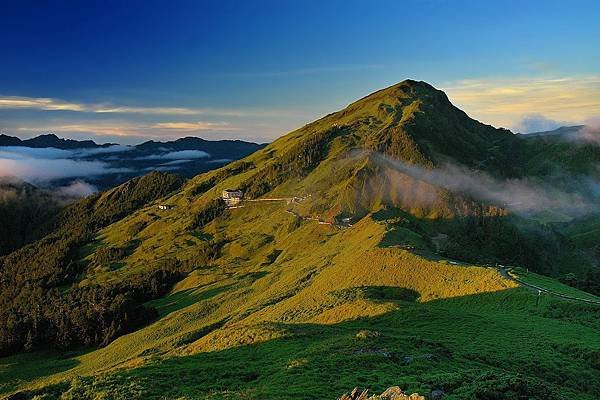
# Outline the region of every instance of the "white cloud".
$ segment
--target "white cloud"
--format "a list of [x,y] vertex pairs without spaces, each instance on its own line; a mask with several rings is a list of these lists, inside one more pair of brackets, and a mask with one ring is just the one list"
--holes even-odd
[[180,169],[180,167],[178,166],[160,166],[156,167],[148,167],[143,170],[147,171],[172,171]]
[[93,185],[81,180],[77,180],[68,184],[70,185],[60,187],[53,191],[53,194],[57,196],[62,199],[68,200],[86,197],[98,191],[98,189]]
[[565,121],[557,121],[547,118],[540,114],[530,114],[525,116],[517,123],[513,127],[514,130],[519,133],[529,133],[549,131],[556,129],[563,126],[570,126],[577,125],[576,123]]
[[29,126],[25,125],[17,127],[17,131],[29,133],[51,132],[68,133],[92,133],[99,136],[111,136],[118,137],[142,134],[143,127],[139,125],[126,122],[113,122],[107,123],[94,122],[90,123],[76,123],[54,124],[48,124],[41,126]]
[[221,159],[213,159],[206,162],[208,163],[227,163],[233,161],[232,159],[228,159],[225,158]]
[[72,102],[54,98],[39,97],[9,96],[0,96],[0,109],[31,109],[45,111],[64,111],[107,114],[135,114],[158,115],[179,115],[183,116],[202,115],[208,115],[226,117],[280,117],[283,115],[297,115],[289,110],[275,109],[243,108],[221,108],[207,107],[203,108],[185,107],[143,106],[121,105],[116,105],[101,103]]
[[236,130],[236,128],[231,127],[228,123],[222,122],[215,123],[207,122],[165,122],[152,125],[152,128],[161,129],[190,131],[209,130],[215,131],[220,130],[225,130],[227,131]]
[[205,109],[199,109],[180,107],[148,107],[126,106],[114,106],[105,104],[83,103],[70,102],[58,99],[50,98],[40,98],[13,96],[7,96],[5,97],[0,97],[0,108],[9,109],[33,109],[51,111],[69,111],[80,112],[103,113],[120,113],[181,115],[189,115],[204,114],[209,111]]
[[41,183],[59,179],[94,176],[110,173],[130,172],[130,170],[125,168],[111,168],[106,163],[98,161],[86,161],[66,159],[45,159],[32,158],[28,159],[0,159],[0,177],[16,177],[30,183]]
[[195,160],[187,159],[181,159],[179,160],[175,160],[163,163],[162,165],[164,166],[169,165],[175,165],[187,163],[194,161]]
[[181,136],[182,132],[192,132],[196,131],[209,132],[233,132],[240,129],[225,122],[200,122],[162,122],[150,124],[126,122],[90,122],[55,124],[51,124],[40,126],[21,126],[16,129],[20,132],[26,132],[30,133],[41,132],[76,133],[93,133],[94,135],[119,137],[132,136],[137,136],[151,138],[162,138],[177,137]]
[[92,148],[70,149],[61,149],[49,147],[45,148],[35,148],[20,146],[8,146],[0,147],[0,158],[7,159],[39,158],[44,159],[79,158],[81,158],[101,154],[111,154],[134,150],[136,148],[132,146],[115,145],[106,147]]
[[[519,179],[499,180],[483,172],[473,171],[454,164],[446,164],[434,169],[428,169],[413,165],[407,164],[380,154],[374,154],[372,159],[385,167],[407,175],[417,181],[423,181],[449,190],[455,193],[464,193],[480,200],[484,200],[506,208],[516,213],[521,213],[525,214],[547,210],[554,210],[580,215],[592,212],[598,212],[599,208],[597,200],[589,198],[585,193],[585,189],[598,187],[598,182],[591,178],[576,192],[569,192],[557,187],[525,178]],[[389,179],[395,179],[402,192],[410,193],[415,199],[412,205],[418,205],[417,199],[426,199],[426,205],[430,205],[432,197],[437,199],[438,193],[435,189],[425,186],[420,194],[419,187],[412,182],[406,182],[393,176]]]
[[73,151],[54,148],[35,148],[15,146],[6,146],[4,147],[0,147],[0,158],[5,159],[17,159],[33,158],[56,159],[71,157],[73,155]]
[[199,150],[182,150],[180,151],[175,151],[162,154],[152,154],[147,156],[137,157],[136,156],[136,160],[188,160],[205,158],[209,158],[210,154],[206,152]]
[[74,157],[85,157],[93,155],[104,154],[109,154],[120,153],[135,150],[135,146],[117,145],[113,145],[111,146],[101,147],[85,149],[77,149],[74,153]]
[[20,97],[12,96],[10,97],[0,97],[0,108],[7,109],[33,109],[57,111],[86,111],[85,105],[67,102],[55,99],[47,98],[40,98]]
[[566,77],[559,78],[527,77],[508,79],[477,79],[452,82],[442,85],[441,89],[445,91],[453,103],[473,117],[483,122],[506,127],[513,128],[526,116],[532,114],[539,114],[550,120],[559,121],[573,121],[579,123],[595,115],[600,115],[600,75],[588,76]]
[[27,182],[37,184],[65,178],[81,178],[112,173],[131,172],[126,168],[114,168],[102,161],[87,161],[68,158],[75,156],[73,151],[50,148],[4,147],[0,151],[0,177],[14,177]]

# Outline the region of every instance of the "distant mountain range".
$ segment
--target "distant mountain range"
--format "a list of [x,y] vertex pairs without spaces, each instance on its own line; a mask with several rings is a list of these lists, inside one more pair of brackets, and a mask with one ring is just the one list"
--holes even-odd
[[527,138],[543,136],[570,136],[578,133],[585,128],[585,125],[577,125],[573,126],[563,126],[553,130],[529,133],[522,136]]
[[[178,151],[187,150],[200,150],[208,152],[214,157],[221,157],[230,156],[236,152],[245,153],[254,151],[265,146],[265,144],[260,144],[239,140],[225,140],[211,141],[196,137],[185,137],[172,141],[159,142],[151,140],[134,146],[127,146],[141,151],[152,152],[166,149]],[[0,134],[0,147],[12,146],[36,148],[54,148],[66,150],[77,149],[87,149],[102,148],[106,149],[115,146],[119,146],[119,143],[112,143],[98,144],[92,140],[77,140],[61,138],[54,134],[43,134],[33,138],[23,140],[17,137],[11,136],[4,134]]]
[[114,143],[109,143],[100,145],[91,140],[78,141],[78,140],[60,138],[54,134],[43,134],[33,138],[23,140],[17,137],[11,136],[4,134],[0,134],[0,146],[19,146],[35,148],[49,148],[49,147],[61,149],[73,149],[88,148],[109,147],[115,145]]
[[[82,180],[100,189],[113,187],[129,179],[153,171],[171,171],[188,177],[220,167],[230,162],[247,156],[266,145],[237,140],[227,140],[211,141],[196,137],[189,137],[163,142],[149,141],[133,146],[125,146],[114,143],[98,144],[91,140],[82,141],[60,138],[53,134],[45,134],[26,140],[2,134],[0,138],[0,162],[4,159],[10,159],[11,165],[10,172],[0,164],[0,177],[13,173],[20,179],[42,186],[64,186],[75,180]],[[24,176],[19,175],[19,171],[26,168],[18,168],[19,163],[30,165],[33,158],[40,171],[32,171],[29,166]],[[61,160],[70,161],[61,164]]]

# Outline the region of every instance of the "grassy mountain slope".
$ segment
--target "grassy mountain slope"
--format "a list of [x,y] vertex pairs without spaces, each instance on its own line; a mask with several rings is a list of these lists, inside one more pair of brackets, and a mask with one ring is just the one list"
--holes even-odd
[[[159,311],[159,318],[147,327],[118,339],[104,348],[48,363],[59,373],[24,376],[32,356],[5,358],[5,379],[14,384],[23,378],[29,385],[46,387],[42,393],[67,392],[76,399],[104,392],[110,398],[235,398],[241,394],[253,398],[331,398],[350,385],[362,384],[377,389],[395,382],[410,390],[425,393],[439,387],[461,399],[498,390],[516,390],[536,398],[559,398],[563,394],[583,399],[594,399],[598,375],[594,361],[600,346],[597,320],[600,307],[583,306],[545,297],[537,308],[534,294],[501,278],[495,270],[440,261],[429,261],[402,249],[378,247],[387,226],[367,217],[351,228],[342,230],[307,221],[298,223],[281,205],[260,205],[235,210],[206,226],[199,239],[191,236],[189,241],[215,240],[220,233],[230,235],[219,257],[178,283],[169,295],[152,303]],[[182,258],[200,245],[191,243],[177,249]],[[67,382],[53,389],[52,382]],[[61,356],[41,354],[53,360]],[[97,378],[75,379],[92,374]]]
[[[182,178],[172,174],[152,173],[143,177],[137,178],[109,191],[93,195],[66,208],[55,219],[56,228],[43,238],[20,249],[0,259],[0,353],[5,354],[51,344],[62,348],[81,343],[89,344],[105,342],[114,336],[131,329],[126,323],[137,325],[141,322],[131,313],[134,309],[142,316],[145,311],[135,299],[144,296],[143,292],[161,292],[162,284],[147,290],[139,278],[130,282],[136,288],[132,289],[125,284],[117,288],[92,288],[88,290],[81,290],[71,286],[80,280],[88,262],[78,261],[80,252],[94,237],[98,230],[124,217],[134,211],[180,187],[183,182]],[[130,249],[124,248],[116,252],[112,249],[103,248],[96,251],[94,266],[110,269],[109,265],[114,254],[126,253]],[[150,284],[155,277],[151,274],[145,277]],[[122,298],[124,293],[132,292],[130,298]]]
[[[594,399],[599,396],[600,308],[544,296],[536,305],[535,293],[502,276],[493,268],[456,262],[439,253],[450,239],[442,227],[464,218],[505,218],[505,209],[419,180],[380,161],[381,154],[409,165],[432,169],[449,161],[470,168],[479,168],[498,176],[513,176],[505,149],[518,143],[511,133],[473,121],[449,103],[443,93],[422,82],[406,81],[369,96],[285,136],[247,158],[191,179],[179,190],[158,200],[172,209],[160,210],[150,202],[100,228],[87,246],[79,247],[75,263],[84,267],[70,288],[79,290],[120,285],[169,266],[183,275],[166,296],[147,301],[144,306],[157,312],[147,326],[119,337],[102,348],[84,348],[78,353],[32,353],[0,359],[0,378],[3,392],[23,389],[46,398],[166,398],[332,398],[357,385],[369,386],[376,391],[394,385],[425,394],[440,387],[453,399],[525,397],[535,399]],[[225,188],[242,188],[249,200],[280,198],[276,201],[246,201],[242,208],[226,209],[218,199]],[[126,249],[104,263],[106,249]],[[349,216],[353,224],[336,223]]]

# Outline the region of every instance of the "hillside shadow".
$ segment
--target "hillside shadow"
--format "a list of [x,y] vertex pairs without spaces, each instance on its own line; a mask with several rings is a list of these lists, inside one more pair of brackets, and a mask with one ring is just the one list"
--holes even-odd
[[390,286],[359,286],[331,292],[335,297],[348,301],[352,301],[359,298],[369,300],[376,302],[415,302],[420,297],[420,293],[412,289],[402,287]]
[[[578,321],[588,309],[569,304],[560,312],[562,306],[550,298],[536,306],[535,296],[518,288],[502,291],[420,303],[398,300],[403,305],[399,309],[374,317],[361,318],[334,324],[284,323],[264,323],[265,330],[281,332],[281,337],[251,344],[242,344],[222,350],[166,359],[136,369],[119,371],[110,377],[110,385],[124,388],[132,382],[146,382],[147,398],[177,398],[183,396],[222,395],[271,399],[290,398],[317,399],[335,398],[357,386],[369,387],[375,394],[394,384],[409,392],[418,392],[427,396],[432,389],[441,389],[457,398],[502,398],[559,399],[555,387],[562,393],[575,393],[582,397],[595,398],[600,394],[600,376],[594,372],[595,350],[600,344],[600,323],[588,327]],[[405,297],[389,287],[367,287],[361,289],[379,299]],[[600,309],[591,318],[600,318]]]
[[[97,238],[85,244],[78,250],[77,261],[82,267],[84,269],[92,267],[98,267],[103,268],[107,271],[115,271],[121,269],[127,265],[124,260],[129,257],[134,253],[141,243],[141,239],[133,239],[125,243],[124,247],[113,247],[108,244],[101,238]],[[108,257],[103,263],[95,263],[94,256],[98,250],[115,249],[119,251],[119,255],[114,258]]]
[[[397,309],[377,316],[360,318],[332,324],[296,323],[262,323],[249,330],[248,340],[260,340],[255,327],[262,325],[267,332],[279,332],[278,337],[248,344],[244,340],[228,343],[230,347],[215,351],[158,360],[134,369],[116,371],[108,378],[94,382],[93,391],[116,390],[127,398],[130,389],[144,384],[145,399],[213,396],[217,398],[253,398],[276,399],[288,398],[319,399],[335,398],[357,386],[370,388],[373,393],[380,393],[388,387],[397,385],[406,391],[427,395],[435,388],[457,398],[521,398],[559,400],[558,393],[583,398],[597,398],[600,394],[600,378],[596,356],[600,343],[600,310],[547,298],[537,302],[535,296],[521,288],[418,303],[411,300],[417,293],[392,287],[359,287],[364,295],[378,301],[394,301],[401,305]],[[217,329],[227,330],[227,321],[223,320],[178,344],[190,343]],[[203,292],[207,296],[228,288],[222,287]]]
[[214,237],[212,234],[204,232],[205,231],[199,230],[193,230],[189,232],[191,233],[190,234],[198,239],[202,240],[203,241],[209,241],[214,239]]
[[42,378],[63,372],[74,368],[80,364],[80,361],[75,358],[85,353],[84,351],[63,353],[41,351],[30,353],[24,353],[0,358],[0,398],[2,393],[7,393],[15,390],[22,385],[36,379]]
[[192,305],[200,301],[207,300],[227,291],[236,286],[236,284],[231,284],[208,289],[191,288],[179,291],[168,295],[162,298],[148,302],[146,305],[157,309],[160,319],[171,313]]
[[255,272],[251,272],[244,274],[240,276],[239,277],[240,280],[248,280],[252,283],[270,274],[270,272],[266,271],[257,271]]
[[561,234],[551,225],[541,223],[534,219],[511,214],[488,215],[485,208],[476,209],[473,215],[431,218],[415,216],[397,207],[387,207],[371,214],[372,219],[378,223],[385,225],[386,231],[378,247],[393,247],[403,249],[435,261],[446,259],[454,262],[476,264],[496,264],[519,265],[543,274],[556,276],[561,273],[581,270],[582,265],[589,265],[589,261],[585,256],[587,250],[573,245],[570,240]]

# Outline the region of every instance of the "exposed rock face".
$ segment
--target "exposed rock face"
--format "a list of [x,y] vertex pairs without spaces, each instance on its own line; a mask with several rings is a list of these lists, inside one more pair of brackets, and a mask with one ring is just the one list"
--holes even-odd
[[418,394],[413,394],[409,395],[404,393],[398,386],[394,386],[389,388],[380,395],[373,395],[369,397],[368,392],[368,388],[362,391],[356,387],[350,394],[345,394],[337,400],[425,400],[425,397]]

